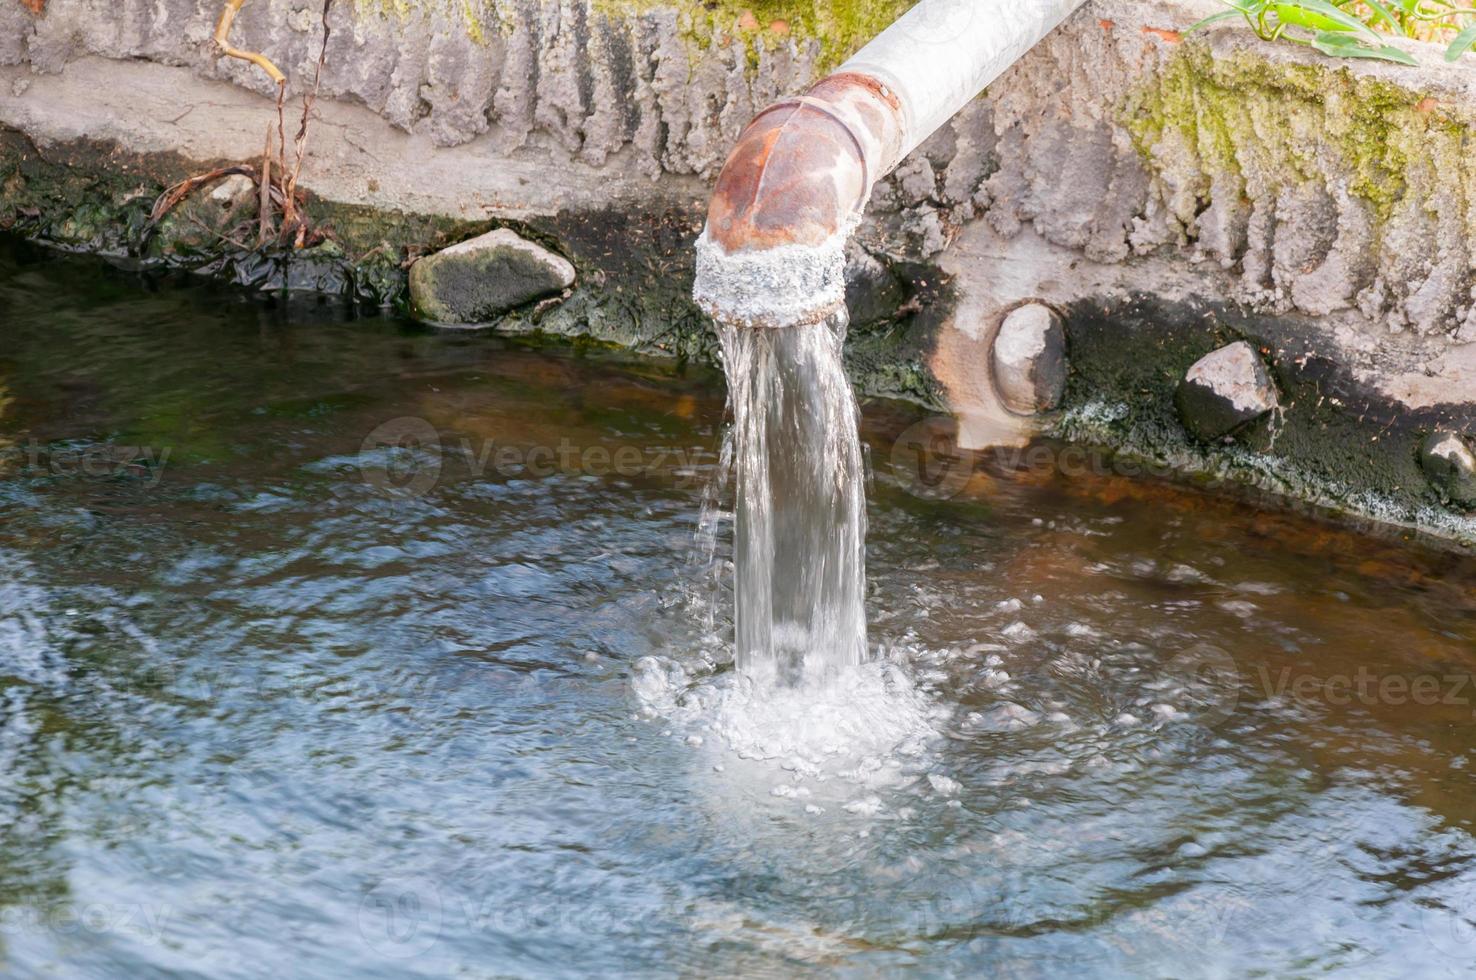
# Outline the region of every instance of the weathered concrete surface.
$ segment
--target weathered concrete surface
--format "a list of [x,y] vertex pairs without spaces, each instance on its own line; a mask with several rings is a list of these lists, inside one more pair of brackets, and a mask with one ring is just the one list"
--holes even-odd
[[[1361,487],[1404,500],[1385,515],[1428,523],[1422,507],[1446,507],[1417,464],[1421,426],[1450,425],[1470,435],[1476,375],[1476,58],[1446,66],[1437,47],[1412,45],[1421,67],[1330,61],[1305,49],[1264,44],[1234,24],[1188,40],[1177,32],[1218,6],[1211,0],[1094,0],[878,186],[851,265],[853,298],[870,297],[876,331],[855,331],[851,348],[869,389],[947,404],[973,443],[1023,437],[1034,425],[1004,411],[990,377],[991,345],[1003,312],[1034,296],[1067,311],[1074,350],[1063,431],[1177,459],[1193,451],[1172,419],[1172,386],[1195,357],[1240,338],[1262,345],[1287,399],[1288,430],[1240,469],[1247,473],[1308,471],[1280,488],[1318,498],[1326,485]],[[745,9],[731,0],[338,0],[306,182],[368,248],[381,224],[386,278],[403,277],[402,260],[508,221],[561,247],[579,269],[581,285],[557,311],[514,314],[500,329],[582,334],[700,357],[702,320],[683,295],[708,182],[753,110],[809,81],[908,1],[774,0]],[[249,65],[216,59],[209,44],[217,0],[49,0],[40,16],[16,0],[0,0],[0,125],[23,131],[37,152],[53,161],[94,159],[111,143],[127,150],[128,177],[150,192],[177,173],[159,160],[242,160],[260,154],[272,86]],[[250,0],[238,22],[235,43],[267,52],[303,87],[317,58],[319,0]],[[1086,308],[1208,317],[1196,332],[1181,323],[1162,326],[1178,349],[1128,325],[1119,344],[1166,382],[1150,405],[1092,338]],[[13,184],[24,167],[0,153],[0,201],[48,213],[27,227],[90,229],[101,218],[79,219],[99,189],[39,194]],[[1321,371],[1340,394],[1311,400]],[[1313,432],[1324,422],[1338,444],[1325,452]],[[1377,445],[1378,465],[1358,463],[1360,447]],[[108,194],[128,194],[111,175]]]
[[[969,222],[981,216],[1006,236],[1025,226],[1096,261],[1119,262],[1163,248],[1231,270],[1233,296],[1270,312],[1359,313],[1358,322],[1388,330],[1475,340],[1476,175],[1462,144],[1476,115],[1476,71],[1444,64],[1430,45],[1422,69],[1329,61],[1299,49],[1264,44],[1237,27],[1218,29],[1203,43],[1182,43],[1173,32],[1215,5],[1209,0],[1169,3],[1096,0],[878,189],[874,206],[892,215],[888,248],[915,257],[933,257]],[[681,5],[624,8],[582,0],[463,5],[427,0],[384,5],[339,1],[331,16],[323,119],[311,181],[320,194],[373,206],[443,214],[524,216],[656,196],[698,198],[753,110],[805,83],[830,52],[816,39],[749,37],[723,9],[699,19]],[[131,149],[168,148],[201,160],[255,153],[262,125],[238,87],[269,95],[272,83],[251,66],[215,57],[208,42],[218,4],[211,0],[51,0],[42,16],[7,0],[0,2],[0,62],[27,66],[0,79],[0,121],[48,140],[123,137]],[[237,23],[237,43],[269,53],[302,87],[311,76],[318,36],[315,0],[253,0]],[[228,81],[232,86],[200,87],[198,78]]]
[[[598,168],[556,151],[530,147],[508,155],[497,154],[486,141],[438,149],[429,135],[403,131],[361,105],[320,100],[305,180],[315,192],[330,199],[385,209],[466,219],[521,218],[583,208],[603,208],[628,202],[645,206],[673,197],[691,201],[701,196],[702,188],[696,180],[653,182],[618,160]],[[61,74],[37,74],[25,66],[0,68],[0,124],[18,129],[44,145],[60,145],[83,139],[115,142],[135,153],[174,153],[197,161],[248,160],[260,157],[266,126],[276,124],[272,101],[227,82],[197,78],[185,68],[142,61],[116,61],[89,55],[69,64]]]

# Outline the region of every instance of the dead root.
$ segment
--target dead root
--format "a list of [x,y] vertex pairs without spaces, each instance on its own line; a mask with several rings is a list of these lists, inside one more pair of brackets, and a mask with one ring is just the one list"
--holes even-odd
[[193,176],[170,187],[157,199],[150,213],[149,224],[153,226],[158,224],[165,216],[193,193],[228,177],[238,175],[247,177],[253,181],[259,183],[257,171],[249,165],[240,165],[215,170],[208,173]]
[[[249,177],[258,186],[258,244],[263,247],[273,241],[288,242],[299,249],[323,240],[325,234],[314,228],[304,214],[306,199],[298,187],[306,157],[312,113],[320,90],[331,31],[329,16],[334,0],[324,0],[321,19],[322,39],[312,87],[303,97],[301,121],[292,143],[293,157],[289,164],[287,131],[285,125],[287,77],[265,54],[235,48],[228,38],[245,0],[225,0],[213,39],[222,55],[254,64],[274,80],[278,88],[276,134],[268,127],[266,146],[259,168],[244,164],[195,175],[169,188],[156,201],[149,218],[150,230],[192,194],[234,174]],[[281,215],[280,225],[274,220],[277,212]]]

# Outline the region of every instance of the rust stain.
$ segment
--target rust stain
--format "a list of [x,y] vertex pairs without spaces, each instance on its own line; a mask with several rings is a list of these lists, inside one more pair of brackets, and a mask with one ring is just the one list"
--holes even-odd
[[47,0],[21,0],[22,4],[34,14],[39,15],[43,13]]
[[1417,111],[1423,115],[1429,115],[1441,106],[1439,100],[1427,96],[1420,101],[1415,107]]
[[760,25],[756,16],[752,10],[746,8],[740,11],[740,15],[738,21],[738,26],[741,30],[750,32],[758,30]]
[[827,77],[813,87],[809,94],[822,98],[827,98],[833,95],[841,95],[849,88],[859,88],[881,100],[892,110],[900,112],[901,104],[899,95],[886,86],[883,82],[869,75],[857,72],[838,72]]
[[1156,36],[1167,43],[1172,44],[1179,44],[1182,40],[1182,36],[1180,32],[1171,29],[1157,28],[1146,26],[1142,28],[1143,33]]
[[786,20],[780,19],[775,19],[769,26],[770,32],[779,37],[787,36],[790,32],[790,25]]
[[1116,26],[1115,21],[1108,19],[1100,19],[1098,23],[1101,29],[1105,31],[1112,31]]
[[854,209],[859,208],[869,184],[867,146],[887,147],[897,140],[901,125],[899,96],[875,78],[855,73],[832,74],[811,88],[803,98],[782,100],[764,109],[745,127],[718,178],[709,206],[707,227],[712,239],[729,252],[764,249],[787,244],[820,245],[834,236]]

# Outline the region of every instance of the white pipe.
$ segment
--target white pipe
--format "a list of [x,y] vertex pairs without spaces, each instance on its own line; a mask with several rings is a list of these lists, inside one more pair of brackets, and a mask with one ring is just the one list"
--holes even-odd
[[889,171],[1081,6],[1084,0],[922,0],[841,67],[839,73],[858,73],[878,79],[898,94],[904,114],[904,140],[898,159],[890,162]]

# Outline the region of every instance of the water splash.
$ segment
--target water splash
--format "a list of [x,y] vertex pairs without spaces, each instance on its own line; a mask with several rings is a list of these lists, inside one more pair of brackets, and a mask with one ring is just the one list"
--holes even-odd
[[792,686],[823,683],[866,660],[865,583],[865,481],[856,402],[842,365],[841,354],[847,323],[843,313],[821,323],[769,330],[719,325],[732,422],[725,453],[735,468],[734,569],[735,660],[740,671],[760,684]]

